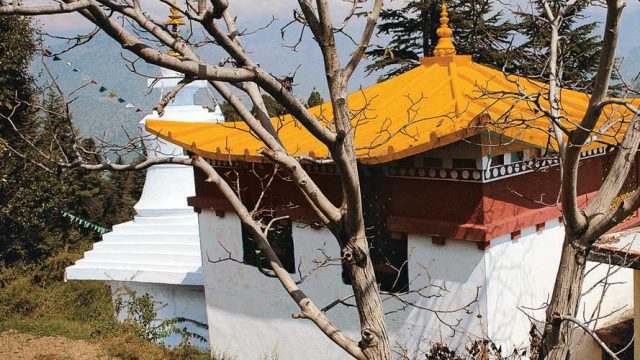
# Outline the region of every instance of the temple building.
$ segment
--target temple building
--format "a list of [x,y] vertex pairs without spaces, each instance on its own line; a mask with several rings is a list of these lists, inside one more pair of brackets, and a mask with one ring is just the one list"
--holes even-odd
[[[134,291],[138,297],[148,293],[156,304],[159,320],[186,318],[202,324],[207,323],[202,273],[202,267],[197,216],[187,202],[187,198],[195,194],[193,169],[188,166],[172,164],[154,165],[147,170],[143,191],[140,199],[134,207],[136,215],[132,221],[114,226],[112,231],[103,235],[102,241],[95,243],[92,250],[85,253],[83,258],[66,269],[66,280],[104,280],[111,286],[114,298],[129,296],[123,287]],[[201,92],[207,92],[207,81],[194,81],[182,88],[173,101],[167,105],[162,117],[155,111],[142,119],[139,124],[148,157],[165,156],[184,156],[184,149],[150,134],[144,129],[147,119],[178,119],[191,123],[210,124],[222,122],[224,118],[218,106],[211,110],[198,104],[196,100],[202,96]],[[158,90],[161,96],[171,91],[184,76],[168,69],[161,68],[159,80],[149,79],[149,85]],[[184,25],[184,21],[174,9],[167,22],[177,34],[177,26]],[[207,338],[207,331],[190,321],[178,325]],[[184,339],[176,333],[162,341],[169,346],[177,345]],[[127,316],[127,308],[122,308],[119,316],[123,321]],[[209,345],[196,339],[194,345],[205,348]],[[169,53],[174,56],[179,56],[174,52]]]
[[[420,358],[433,343],[440,342],[460,351],[474,339],[489,339],[502,348],[504,354],[528,349],[535,319],[544,320],[544,306],[550,297],[560,257],[564,231],[561,213],[558,207],[559,167],[547,119],[522,94],[545,93],[544,84],[472,62],[471,56],[456,54],[444,6],[435,56],[420,59],[421,65],[403,74],[350,95],[348,100],[352,113],[367,225],[375,271],[382,291],[405,295],[401,298],[382,294],[393,348],[398,357]],[[195,194],[187,201],[198,212],[206,304],[212,350],[250,359],[274,353],[281,359],[317,358],[338,359],[346,356],[310,322],[290,318],[297,309],[277,280],[265,277],[257,268],[262,260],[229,203],[212,183],[206,183],[204,174],[195,171]],[[320,260],[340,255],[338,244],[294,186],[285,177],[276,177],[263,198],[264,178],[273,171],[273,165],[260,155],[261,143],[244,123],[205,123],[166,118],[146,121],[146,130],[208,160],[224,178],[236,184],[245,205],[251,209],[260,198],[271,217],[286,217],[268,239],[294,279],[316,268]],[[335,205],[341,203],[339,177],[325,147],[290,116],[272,120],[279,125],[279,138],[291,154],[302,159],[305,169]],[[585,290],[610,273],[610,283],[616,283],[601,300],[601,290],[584,292],[580,314],[609,314],[632,306],[632,271],[624,269],[608,272],[609,267],[590,263]],[[622,125],[612,125],[608,139],[586,146],[581,155],[579,199],[583,205],[594,195],[609,167]],[[339,262],[315,272],[300,286],[320,308],[352,293]],[[590,95],[562,89],[561,113],[571,123],[578,123],[587,108]],[[359,323],[355,309],[338,305],[326,313],[339,327],[358,339]],[[588,336],[575,336],[575,358],[586,359],[599,357],[600,350]],[[630,120],[633,114],[620,106],[606,109],[600,124],[609,118]],[[332,107],[329,102],[309,110],[321,119],[332,119]],[[637,158],[628,185],[637,187],[638,169]],[[636,214],[622,226],[631,227],[639,220]]]
[[[461,352],[472,341],[488,339],[503,348],[503,355],[529,348],[533,325],[541,329],[545,305],[551,295],[561,253],[564,229],[558,206],[559,168],[547,119],[522,94],[545,93],[546,85],[475,63],[470,56],[456,54],[444,5],[435,56],[420,59],[420,67],[352,94],[348,100],[352,112],[366,225],[374,266],[383,297],[391,342],[396,358],[420,358],[436,342]],[[162,165],[150,168],[134,222],[119,225],[67,272],[68,279],[102,279],[118,287],[124,282],[159,295],[173,304],[174,314],[208,322],[211,350],[249,360],[275,354],[279,359],[341,359],[347,356],[310,322],[290,317],[299,310],[277,280],[262,275],[262,258],[229,203],[203,173],[179,166]],[[266,182],[275,167],[259,153],[264,146],[242,122],[224,123],[219,115],[195,106],[190,89],[207,85],[197,82],[183,90],[161,118],[155,113],[142,120],[147,132],[161,138],[151,145],[149,157],[157,152],[182,154],[182,150],[204,157],[226,180],[234,183],[244,204],[251,209],[260,200],[265,216],[280,218],[268,239],[284,265],[296,280],[311,273],[300,286],[320,308],[352,293],[348,276],[343,276],[340,260],[317,266],[329,258],[339,258],[340,250],[337,242],[286,175],[273,177],[263,195]],[[341,203],[339,177],[325,146],[288,115],[273,119],[284,147],[301,161],[308,173],[335,205]],[[614,271],[596,261],[589,263],[580,313],[587,317],[633,309],[633,271],[617,263]],[[618,122],[608,128],[611,135],[584,148],[581,154],[579,200],[584,205],[594,196],[610,166],[623,125]],[[579,122],[588,106],[589,94],[562,89],[561,114],[572,123]],[[326,311],[333,323],[355,338],[359,337],[359,319],[353,307],[338,305]],[[601,359],[600,349],[589,336],[574,336],[574,359]],[[610,106],[600,121],[631,119],[633,114],[625,108]],[[313,114],[330,123],[332,108],[330,102],[310,109]],[[636,189],[640,171],[637,158],[627,184]],[[629,231],[640,219],[637,213],[614,231]],[[605,277],[612,285],[604,297],[597,283]],[[164,90],[175,86],[175,80],[162,80]],[[163,69],[163,76],[180,77]],[[170,289],[173,295],[163,295],[162,289]]]

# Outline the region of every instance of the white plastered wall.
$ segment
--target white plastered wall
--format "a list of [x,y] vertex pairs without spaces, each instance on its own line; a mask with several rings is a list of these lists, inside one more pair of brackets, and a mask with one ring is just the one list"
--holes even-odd
[[[565,227],[556,219],[546,222],[544,230],[539,232],[533,227],[522,229],[520,239],[512,240],[510,235],[502,236],[491,241],[491,246],[485,253],[486,271],[487,317],[492,320],[488,323],[488,337],[498,344],[502,344],[505,352],[510,352],[515,348],[528,347],[532,319],[545,320],[545,307],[551,296],[560,258]],[[633,305],[632,271],[626,269],[622,269],[589,262],[587,266],[588,275],[585,279],[584,290],[594,288],[582,297],[579,320],[590,319],[595,308],[600,302],[600,314],[604,315]],[[573,338],[578,344],[574,345],[575,358],[586,359],[599,359],[599,352],[594,350],[594,344],[591,338],[578,334]],[[605,297],[601,301],[602,287],[594,285],[607,276],[610,272],[609,281],[617,284],[609,287]],[[600,324],[613,319],[615,315],[599,322]],[[538,324],[538,329],[542,332],[542,325]]]
[[[435,245],[428,236],[408,234],[409,275],[411,289],[421,289],[424,296],[412,295],[405,298],[418,306],[399,311],[403,306],[395,299],[384,300],[391,342],[399,359],[402,353],[410,358],[424,358],[424,352],[435,342],[441,342],[453,349],[462,350],[467,342],[480,338],[489,338],[504,348],[504,355],[515,347],[528,346],[531,322],[525,312],[539,319],[544,319],[544,310],[530,310],[543,306],[550,297],[558,265],[564,228],[557,220],[546,222],[545,230],[537,233],[535,227],[523,229],[516,242],[508,235],[494,239],[486,251],[478,250],[474,242],[448,240],[445,245]],[[231,261],[217,261],[230,255],[239,261],[243,256],[240,221],[233,213],[227,212],[224,217],[217,217],[213,211],[203,209],[199,220],[203,254],[204,278],[211,343],[214,352],[235,355],[240,359],[256,359],[276,353],[280,359],[342,359],[348,357],[332,343],[309,321],[292,319],[291,315],[299,310],[276,279],[266,278],[256,268]],[[331,257],[340,253],[335,240],[326,229],[316,230],[294,224],[293,231],[296,264],[303,274],[315,266],[312,260],[323,258],[320,248]],[[319,308],[351,292],[350,287],[341,283],[341,266],[335,265],[318,270],[300,286]],[[632,302],[630,272],[623,269],[616,272],[609,281],[625,283],[613,286],[602,304],[602,315]],[[337,306],[328,312],[329,317],[337,326],[357,339],[359,330],[357,314],[354,309]],[[589,314],[600,298],[601,291],[594,290],[585,296],[582,308]],[[598,357],[590,339],[582,337],[582,359]],[[608,267],[600,266],[590,273],[585,283],[585,289],[605,275]],[[458,312],[437,314],[424,309],[449,310],[463,308],[475,299],[475,303],[467,308],[471,313]],[[425,286],[429,283],[440,286],[448,291]]]
[[[482,336],[486,331],[486,296],[483,285],[485,280],[483,251],[478,250],[475,243],[463,241],[447,241],[445,245],[434,245],[429,237],[420,235],[408,234],[408,241],[410,290],[419,290],[423,296],[410,294],[404,298],[418,307],[409,307],[403,312],[399,312],[389,316],[393,344],[408,350],[406,355],[410,358],[424,359],[424,354],[435,342],[440,342],[454,349],[463,349],[465,344]],[[398,301],[388,301],[385,305],[385,311],[399,307]],[[424,309],[441,310],[438,314]]]
[[[163,320],[170,320],[179,317],[189,319],[202,324],[207,324],[206,308],[202,286],[159,284],[131,282],[109,281],[108,283],[111,287],[114,301],[119,297],[127,297],[126,293],[120,289],[126,287],[134,292],[138,297],[148,293],[156,304],[157,318]],[[198,334],[206,339],[209,336],[207,330],[196,324],[189,322],[185,322],[177,324],[180,328],[185,328],[190,332]],[[184,339],[177,334],[173,334],[165,339],[160,339],[165,346],[174,347],[179,345]],[[208,348],[209,344],[196,339],[190,339],[192,345],[196,346],[202,349]],[[125,321],[128,316],[126,308],[122,308],[117,315],[120,321]]]
[[[309,320],[292,320],[291,315],[299,310],[277,280],[265,277],[256,268],[231,261],[218,261],[229,256],[228,251],[234,259],[242,260],[241,226],[238,217],[228,212],[220,218],[212,211],[203,209],[200,214],[200,231],[202,244],[205,288],[212,350],[219,354],[227,353],[242,359],[255,359],[277,353],[279,359],[348,359],[345,353],[332,343]],[[468,340],[481,336],[484,331],[480,316],[486,308],[482,286],[484,282],[484,265],[483,254],[472,242],[451,242],[444,246],[433,245],[428,237],[409,235],[408,242],[410,257],[409,272],[412,289],[423,289],[424,298],[414,294],[406,299],[424,308],[449,310],[463,307],[478,298],[469,308],[470,316],[462,311],[440,315],[447,324],[454,325],[456,332],[439,320],[433,312],[416,308],[393,312],[403,306],[397,300],[389,299],[384,302],[385,310],[391,313],[387,317],[392,344],[398,353],[405,352],[412,357],[422,354],[421,348],[429,347],[432,341],[441,341],[452,346],[462,345]],[[323,259],[322,251],[335,258],[340,253],[336,241],[326,229],[317,230],[294,224],[293,231],[296,264],[303,274],[315,266],[313,259]],[[320,308],[337,299],[351,293],[351,288],[341,282],[341,265],[335,265],[320,269],[304,281],[301,288]],[[357,339],[359,331],[358,318],[355,309],[338,306],[328,311],[328,316],[337,326]],[[449,291],[443,291],[437,288],[423,288],[430,283],[445,287]],[[440,296],[426,297],[440,293]]]

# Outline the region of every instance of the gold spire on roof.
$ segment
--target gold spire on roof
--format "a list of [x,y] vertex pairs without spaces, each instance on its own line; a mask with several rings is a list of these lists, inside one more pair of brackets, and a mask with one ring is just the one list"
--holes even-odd
[[[170,9],[170,14],[168,18],[164,24],[171,27],[171,31],[175,39],[180,39],[179,26],[185,25],[185,22],[179,10],[175,7],[171,6]],[[168,55],[181,59],[183,55],[169,48]],[[174,0],[174,4],[177,2]]]
[[439,38],[437,45],[434,50],[434,56],[438,57],[443,56],[450,56],[456,54],[456,50],[454,45],[450,38],[453,34],[452,29],[448,26],[449,21],[447,9],[446,5],[444,0],[443,0],[442,5],[442,10],[441,14],[440,21],[441,26],[437,30],[437,34]]

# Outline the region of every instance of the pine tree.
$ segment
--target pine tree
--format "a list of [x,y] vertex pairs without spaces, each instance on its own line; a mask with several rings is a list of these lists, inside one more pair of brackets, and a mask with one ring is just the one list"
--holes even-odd
[[[262,97],[264,103],[268,114],[271,117],[285,115],[286,112],[283,106],[271,96],[264,94]],[[231,104],[225,101],[221,105],[221,110],[225,118],[225,121],[229,121],[233,122],[238,121],[242,121],[240,116],[235,109]],[[254,106],[250,111],[255,115],[257,114],[257,110]]]
[[[107,178],[100,173],[75,171],[50,174],[0,145],[0,266],[20,262],[26,264],[37,262],[57,253],[99,239],[99,234],[64,217],[63,211],[98,224],[104,223],[103,212],[107,207],[106,196],[110,189]],[[70,120],[57,114],[63,113],[61,99],[50,92],[38,97],[39,92],[34,79],[28,71],[36,46],[33,36],[33,30],[28,20],[15,17],[6,17],[0,24],[0,114],[9,116],[21,134],[28,136],[38,149],[54,157],[71,156],[75,137]],[[38,159],[38,151],[22,139],[5,118],[0,118],[0,138],[29,159]],[[43,96],[43,107],[49,111],[37,111],[23,104],[16,109],[17,101],[36,102]],[[53,140],[52,134],[56,134],[56,138],[62,149],[50,146]]]
[[[268,95],[261,95],[266,108],[267,112],[270,117],[281,116],[287,113],[284,107],[277,101],[272,97]],[[252,113],[257,114],[257,109],[252,107]]]
[[[22,120],[28,118],[29,109],[23,105],[16,110],[17,100],[30,101],[34,93],[33,80],[28,71],[35,49],[35,42],[30,22],[24,17],[4,17],[0,24],[0,114],[8,117],[11,113],[16,126],[22,129]],[[0,137],[8,139],[16,137],[7,121],[0,121]],[[0,1],[1,6],[4,1]]]
[[320,105],[324,103],[324,100],[319,92],[314,88],[310,94],[306,102],[306,107],[309,108],[314,107]]
[[[103,209],[107,207],[108,182],[102,174],[93,172],[76,171],[53,174],[47,172],[9,151],[3,151],[0,155],[0,242],[0,263],[11,264],[17,262],[36,262],[59,252],[100,239],[98,234],[81,224],[73,223],[62,215],[65,211],[78,217],[99,224],[104,222]],[[72,152],[74,136],[69,120],[57,114],[61,112],[61,103],[58,97],[50,94],[45,97],[44,108],[50,111],[35,113],[30,112],[16,121],[37,141],[32,142],[41,151],[46,152],[54,158],[62,158],[64,152],[68,157]],[[38,151],[14,138],[10,144],[21,149],[22,153],[29,158],[38,159]],[[50,148],[53,139],[52,134],[56,135],[57,143],[61,144],[62,150]]]
[[[556,1],[550,2],[553,12],[557,14],[560,6],[567,7],[568,11],[565,15],[559,31],[561,39],[559,45],[559,66],[562,70],[559,76],[562,87],[583,91],[589,91],[591,86],[592,78],[597,68],[599,54],[602,46],[602,39],[595,32],[599,25],[597,22],[586,22],[587,16],[584,11],[593,4],[593,0],[579,0],[568,6],[565,1]],[[544,9],[542,1],[534,1],[534,8],[531,13],[521,12],[516,14],[519,19],[518,26],[519,31],[527,40],[516,49],[517,54],[512,71],[528,77],[545,81],[549,75],[545,72],[548,68],[551,28]]]
[[[130,172],[114,172],[109,175],[109,179],[111,190],[109,194],[109,204],[108,211],[105,215],[105,223],[112,225],[125,222],[131,220],[135,214],[134,206],[137,202],[141,195],[142,189],[144,185],[145,175],[145,171],[132,171]],[[118,164],[124,163],[123,159],[120,155],[115,162]]]
[[235,109],[231,104],[225,101],[220,105],[220,107],[225,119],[225,121],[230,122],[241,121],[241,117],[240,116]]
[[[380,78],[382,80],[390,78],[411,69],[419,64],[419,58],[431,56],[438,40],[436,33],[439,23],[442,2],[434,0],[410,0],[400,9],[385,9],[381,14],[377,34],[392,37],[387,47],[373,49],[367,52],[374,62],[366,67],[367,72],[386,71]],[[476,62],[496,67],[502,67],[508,59],[510,43],[513,27],[508,21],[503,20],[502,12],[495,11],[490,0],[448,0],[447,4],[449,11],[450,24],[454,33],[453,37],[458,54],[471,55]]]

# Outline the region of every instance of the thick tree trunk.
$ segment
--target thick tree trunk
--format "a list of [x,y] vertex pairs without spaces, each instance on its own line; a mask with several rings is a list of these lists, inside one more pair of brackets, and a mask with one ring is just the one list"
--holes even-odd
[[365,254],[360,254],[366,258],[366,264],[362,264],[354,263],[349,266],[353,289],[358,310],[361,326],[361,333],[362,339],[359,345],[369,360],[391,360],[391,355],[390,346],[386,326],[386,321],[384,315],[384,311],[378,288],[372,263],[369,255],[368,246],[363,229],[355,241],[359,249],[367,249]]
[[561,259],[555,282],[553,294],[546,313],[546,323],[543,335],[543,339],[538,358],[540,360],[565,360],[569,349],[571,323],[560,320],[560,315],[567,315],[576,316],[580,300],[587,255],[586,247],[580,245],[581,241],[567,232],[563,246]]

